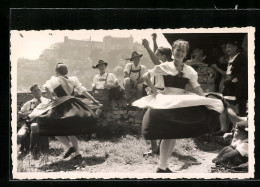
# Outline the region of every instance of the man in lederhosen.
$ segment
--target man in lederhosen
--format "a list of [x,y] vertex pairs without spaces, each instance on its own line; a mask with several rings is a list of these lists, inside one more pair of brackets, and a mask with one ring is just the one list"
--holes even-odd
[[128,106],[130,103],[131,105],[131,89],[136,89],[136,98],[140,98],[142,96],[143,90],[143,82],[142,75],[147,72],[147,68],[144,66],[139,64],[142,56],[144,55],[137,53],[139,52],[134,51],[132,54],[131,58],[127,59],[128,60],[132,61],[132,63],[128,63],[125,65],[124,74],[124,82],[125,92]]

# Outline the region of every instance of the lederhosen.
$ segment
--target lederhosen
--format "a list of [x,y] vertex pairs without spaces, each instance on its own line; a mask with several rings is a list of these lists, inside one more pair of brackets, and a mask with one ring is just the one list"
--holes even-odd
[[[93,91],[93,97],[97,100],[102,104],[106,103],[108,101],[109,95],[109,89],[96,89],[94,90]],[[109,73],[107,73],[106,78],[98,78],[98,82],[105,81],[105,85],[107,82],[107,80]]]
[[140,65],[140,69],[134,70],[132,68],[132,64],[131,66],[129,74],[129,78],[132,72],[134,73],[138,73],[138,78],[135,80],[139,80],[141,76],[141,67]]
[[[134,70],[132,68],[132,64],[131,66],[129,74],[129,78],[132,72],[134,73],[138,73],[138,78],[135,80],[139,80],[141,77],[141,67],[140,65],[140,69]],[[143,83],[143,87],[142,96],[146,96],[147,94],[145,90],[145,88],[149,87],[148,86],[144,84]],[[131,84],[130,82],[132,89],[134,85],[132,81]]]

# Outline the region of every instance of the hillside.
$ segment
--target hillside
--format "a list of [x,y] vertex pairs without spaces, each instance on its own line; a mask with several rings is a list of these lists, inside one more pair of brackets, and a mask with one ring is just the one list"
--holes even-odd
[[55,75],[55,65],[59,62],[66,63],[69,69],[69,76],[77,76],[81,83],[89,90],[91,89],[91,85],[94,75],[98,73],[98,70],[91,68],[95,64],[101,59],[109,63],[107,68],[107,72],[114,72],[120,81],[120,84],[122,84],[123,78],[123,69],[126,63],[130,62],[124,59],[131,57],[131,53],[135,50],[144,54],[140,63],[144,65],[148,68],[152,68],[153,65],[148,54],[144,48],[140,43],[133,43],[133,50],[122,48],[123,49],[103,50],[91,47],[82,49],[76,46],[70,46],[65,48],[65,43],[58,43],[51,46],[50,45],[50,49],[45,49],[38,59],[32,60],[25,58],[19,58],[17,62],[17,74],[18,78],[17,83],[17,91],[27,91],[32,84],[36,83],[42,86],[51,76]]

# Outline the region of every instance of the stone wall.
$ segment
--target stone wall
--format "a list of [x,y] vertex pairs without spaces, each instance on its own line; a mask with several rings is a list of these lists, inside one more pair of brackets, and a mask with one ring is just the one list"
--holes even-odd
[[[141,129],[142,119],[144,114],[144,110],[133,107],[127,107],[125,98],[123,98],[119,100],[112,100],[108,102],[107,106],[99,119],[98,126],[97,137],[105,138],[108,137],[121,137],[121,136],[126,134],[141,135]],[[17,99],[18,111],[19,111],[23,104],[27,101],[33,98],[31,94],[32,93],[17,93]],[[46,96],[45,92],[42,96]]]

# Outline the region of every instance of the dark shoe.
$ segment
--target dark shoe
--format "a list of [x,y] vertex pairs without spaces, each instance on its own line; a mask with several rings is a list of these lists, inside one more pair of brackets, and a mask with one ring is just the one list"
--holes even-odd
[[75,148],[74,147],[70,147],[63,157],[65,159],[71,155],[71,154],[75,152]]
[[69,160],[73,161],[71,160],[75,161],[79,161],[82,160],[82,155],[80,154],[76,156]]
[[156,173],[174,173],[168,168],[167,168],[164,170],[160,168],[157,168],[156,171]]
[[220,130],[221,131],[213,132],[212,135],[215,136],[222,136],[226,133],[224,132]]

